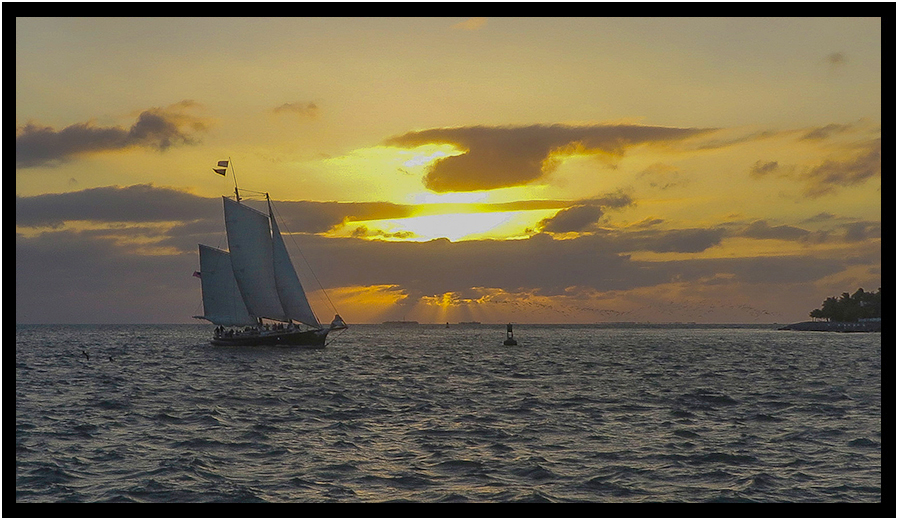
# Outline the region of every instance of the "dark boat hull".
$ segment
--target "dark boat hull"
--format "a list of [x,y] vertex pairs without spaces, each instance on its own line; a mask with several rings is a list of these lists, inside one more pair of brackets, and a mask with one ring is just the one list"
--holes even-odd
[[227,335],[214,337],[210,343],[215,346],[273,346],[296,347],[324,347],[326,337],[330,329],[321,329],[306,331],[268,331],[261,333],[244,332],[236,333],[232,336]]

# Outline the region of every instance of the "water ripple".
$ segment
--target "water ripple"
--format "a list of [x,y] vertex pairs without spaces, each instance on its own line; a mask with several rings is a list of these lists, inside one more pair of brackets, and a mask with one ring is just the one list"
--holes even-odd
[[766,328],[551,326],[522,326],[515,332],[521,343],[514,351],[501,346],[505,328],[492,326],[393,328],[356,325],[327,349],[310,351],[275,348],[213,348],[207,344],[208,328],[189,326],[16,326],[16,502],[439,502],[452,503],[523,502],[777,502],[878,504],[881,500],[881,335],[823,335]]

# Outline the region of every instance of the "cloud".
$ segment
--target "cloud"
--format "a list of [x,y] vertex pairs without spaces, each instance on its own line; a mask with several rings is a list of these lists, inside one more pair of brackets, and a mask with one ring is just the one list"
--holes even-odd
[[[827,159],[814,166],[783,165],[776,161],[757,160],[750,168],[749,175],[754,178],[760,178],[772,175],[788,178],[804,183],[803,195],[810,198],[816,198],[834,192],[837,188],[858,185],[882,175],[882,148],[880,137],[854,144],[848,151],[840,151],[840,159]],[[804,140],[823,140],[835,133],[847,131],[852,126],[831,124],[808,131],[799,139]]]
[[566,240],[556,240],[547,234],[538,234],[528,239],[508,241],[482,240],[455,243],[441,239],[425,242],[387,242],[358,239],[332,239],[312,235],[304,240],[304,254],[325,287],[342,286],[391,285],[403,289],[409,296],[440,295],[451,292],[467,295],[473,287],[496,288],[509,292],[528,291],[543,295],[563,295],[576,286],[600,292],[645,288],[674,281],[686,282],[706,280],[711,274],[731,274],[735,281],[758,283],[809,282],[840,271],[848,265],[878,258],[873,254],[863,259],[825,259],[801,255],[765,259],[745,258],[704,259],[650,262],[633,260],[622,251],[633,250],[696,252],[716,243],[725,235],[722,229],[689,229],[615,235],[585,235]]
[[848,242],[858,242],[873,238],[881,238],[881,223],[879,222],[860,221],[845,225],[846,232],[842,239]]
[[837,187],[861,184],[871,178],[881,176],[882,161],[881,154],[881,140],[878,138],[863,145],[860,151],[853,157],[843,160],[827,160],[820,164],[807,170],[802,177],[806,180],[807,184],[804,194],[809,197],[818,197],[830,193]]
[[596,231],[599,219],[605,214],[604,209],[621,209],[634,204],[632,197],[620,190],[616,192],[577,201],[566,204],[554,216],[541,220],[536,227],[540,231],[551,233],[587,232]]
[[619,209],[627,207],[634,204],[632,197],[623,191],[620,190],[615,192],[579,201],[580,203],[598,205],[611,209]]
[[826,57],[826,61],[833,66],[838,66],[844,64],[847,60],[846,56],[841,52],[833,52]]
[[764,257],[745,257],[734,259],[712,259],[705,261],[701,260],[694,263],[685,263],[683,267],[685,275],[695,279],[700,277],[699,273],[727,273],[735,275],[737,281],[752,284],[792,284],[812,282],[841,271],[853,262],[834,258],[830,259],[822,259],[811,256],[796,255],[796,256]]
[[[596,293],[638,290],[649,292],[654,288],[675,283],[698,290],[710,280],[735,284],[795,284],[813,282],[838,273],[854,265],[880,265],[879,242],[853,248],[853,255],[824,259],[811,255],[753,258],[692,259],[650,262],[633,260],[627,251],[695,252],[719,243],[724,234],[722,229],[608,231],[557,241],[548,234],[538,234],[528,239],[507,241],[466,241],[392,242],[305,235],[298,241],[304,256],[325,288],[389,286],[413,303],[449,293],[471,297],[477,288],[496,288],[499,293],[541,296],[570,296],[575,286],[579,292]],[[179,244],[185,247],[150,253],[127,240],[130,229],[77,230],[53,230],[27,237],[16,234],[16,315],[19,322],[186,322],[199,305],[199,286],[191,275],[197,268],[195,230],[184,224],[150,237],[160,244]],[[876,222],[862,225],[861,233],[874,234]],[[210,198],[216,211],[220,214],[220,202]],[[222,234],[220,216],[216,217],[217,233]],[[201,219],[191,224],[206,224]]]
[[[222,204],[220,197],[203,197],[175,188],[143,185],[98,187],[71,192],[16,197],[16,226],[26,228],[59,228],[72,221],[88,221],[98,223],[167,223],[178,228],[178,233],[204,233],[221,228]],[[347,222],[405,218],[425,214],[475,211],[484,212],[501,212],[561,208],[582,205],[598,205],[608,209],[618,209],[632,204],[631,196],[619,191],[579,201],[550,200],[516,201],[501,203],[407,205],[385,202],[345,202],[275,201],[276,216],[283,222],[281,230],[291,233],[322,233]],[[244,203],[264,211],[264,203],[246,199]],[[359,236],[374,237],[379,232],[359,230]],[[402,238],[403,234],[395,234],[390,237]]]
[[472,31],[477,30],[483,27],[487,22],[487,18],[483,17],[473,17],[463,21],[455,24],[451,26],[452,29],[465,30]]
[[696,148],[699,150],[704,150],[724,148],[745,143],[749,143],[774,138],[780,135],[780,132],[772,131],[757,131],[749,134],[732,138],[722,139],[713,139],[700,144]]
[[661,163],[655,163],[645,169],[637,175],[637,179],[645,179],[648,183],[650,187],[665,190],[676,186],[685,184],[685,180],[682,176],[679,168]]
[[314,119],[318,117],[319,109],[315,103],[311,102],[306,103],[299,102],[295,103],[285,103],[271,110],[273,114],[291,114],[295,115],[301,119]]
[[51,166],[71,159],[79,154],[121,150],[132,147],[140,147],[163,151],[173,146],[197,144],[197,134],[206,130],[206,124],[200,119],[183,113],[183,109],[197,105],[193,102],[184,101],[167,108],[151,108],[140,113],[135,123],[128,129],[120,127],[96,127],[92,122],[74,124],[59,130],[33,123],[29,123],[17,129],[16,150],[16,168],[27,168],[41,166]]
[[552,217],[544,219],[539,223],[538,228],[545,232],[558,233],[586,231],[595,227],[599,219],[603,215],[603,211],[599,206],[589,205],[579,205],[561,210]]
[[93,233],[62,230],[29,238],[16,234],[16,322],[59,323],[119,323],[186,322],[197,307],[199,287],[191,281],[191,272],[197,269],[196,253],[148,255],[140,253],[129,244]]
[[463,154],[445,157],[434,162],[424,179],[425,187],[436,192],[485,190],[529,184],[552,172],[557,164],[556,157],[575,153],[621,157],[629,146],[647,143],[661,143],[684,139],[711,130],[701,129],[629,125],[604,125],[574,126],[557,124],[513,127],[494,127],[480,126],[430,129],[411,132],[386,139],[385,145],[412,148],[427,144],[450,144],[463,151]]
[[821,212],[813,216],[804,220],[801,222],[806,223],[825,222],[834,220],[838,218],[835,214],[828,212]]
[[[819,281],[858,266],[877,271],[880,264],[880,222],[836,218],[831,214],[816,215],[812,220],[832,224],[827,241],[846,244],[848,254],[826,259],[814,254],[765,258],[727,258],[642,261],[631,258],[634,252],[699,253],[720,244],[729,234],[723,227],[661,229],[662,219],[653,218],[621,230],[593,226],[602,213],[633,203],[627,195],[619,192],[563,204],[552,225],[567,230],[585,227],[590,232],[564,241],[544,232],[523,240],[433,241],[421,243],[369,240],[376,232],[359,229],[360,237],[334,238],[311,234],[350,219],[389,218],[412,215],[416,207],[383,203],[321,203],[294,201],[276,202],[276,210],[291,232],[306,232],[295,241],[324,287],[391,287],[411,304],[426,303],[448,294],[464,298],[478,298],[476,288],[496,288],[489,295],[528,295],[542,303],[559,302],[539,299],[559,296],[571,299],[574,291],[584,294],[633,291],[652,293],[653,289],[681,285],[699,293],[704,285],[797,284]],[[188,322],[199,304],[199,287],[191,275],[197,268],[196,243],[223,236],[221,198],[203,197],[170,188],[136,185],[16,198],[16,227],[29,229],[16,237],[16,313],[18,321],[93,322]],[[804,241],[801,229],[757,220],[730,234],[748,237]],[[103,226],[90,229],[36,227],[51,224],[62,226],[71,221],[99,221]],[[615,311],[596,305],[592,312],[603,314]],[[246,201],[260,208],[265,203]]]
[[26,227],[58,227],[69,221],[134,222],[186,221],[211,218],[221,208],[216,208],[216,199],[199,197],[173,188],[157,187],[149,184],[124,187],[112,186],[87,189],[81,191],[23,197],[16,195],[16,225]]
[[[812,231],[802,228],[788,225],[770,226],[766,220],[758,220],[754,221],[744,228],[735,232],[733,236],[757,239],[771,239],[796,242],[808,244],[821,244],[825,243],[838,244],[849,244],[881,238],[881,223],[872,221],[858,221],[839,219],[833,214],[823,212],[813,217],[803,220],[802,223],[835,223],[832,227]],[[839,220],[847,221],[849,222],[834,222]]]
[[397,232],[391,233],[380,230],[372,230],[363,225],[361,226],[357,226],[351,233],[351,237],[356,238],[376,238],[407,239],[414,238],[415,234],[412,232]]
[[[220,197],[202,197],[178,189],[145,184],[124,187],[112,186],[87,189],[79,191],[31,196],[16,196],[16,226],[29,228],[60,227],[71,221],[88,221],[104,223],[166,222],[175,224],[181,234],[187,230],[208,232],[222,227],[222,203]],[[348,220],[392,219],[410,217],[415,207],[384,202],[341,203],[337,202],[281,201],[275,205],[277,216],[284,221],[283,230],[295,233],[322,233]],[[246,204],[263,209],[265,204],[247,200]]]
[[830,124],[813,129],[804,134],[800,139],[805,140],[816,140],[825,139],[834,134],[848,131],[852,129],[854,125],[848,124]]
[[764,220],[757,220],[735,235],[739,236],[757,239],[772,239],[794,241],[803,239],[809,236],[810,232],[801,228],[785,225],[775,226],[771,226]]
[[762,177],[772,173],[777,172],[781,169],[779,163],[776,161],[766,161],[759,160],[750,168],[750,176],[757,178]]
[[660,218],[651,216],[645,218],[638,222],[631,224],[630,227],[641,229],[652,228],[661,224],[665,222],[665,219]]
[[635,231],[631,233],[616,234],[615,240],[610,243],[619,251],[648,251],[658,253],[697,253],[720,244],[726,233],[725,228],[688,228],[690,229],[651,230]]

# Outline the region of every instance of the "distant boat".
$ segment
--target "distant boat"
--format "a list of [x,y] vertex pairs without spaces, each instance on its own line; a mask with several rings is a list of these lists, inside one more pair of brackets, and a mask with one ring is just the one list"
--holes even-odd
[[[304,347],[324,347],[328,332],[346,329],[347,325],[338,313],[328,327],[321,324],[312,309],[289,256],[275,218],[269,193],[265,193],[268,210],[267,214],[242,204],[235,178],[235,200],[223,196],[225,226],[230,252],[199,244],[200,271],[193,274],[201,279],[201,286],[204,314],[193,318],[205,319],[217,325],[211,343],[217,346],[244,346],[277,345]],[[223,169],[213,169],[223,176],[230,160],[217,163]]]
[[405,315],[404,315],[402,320],[385,321],[381,324],[388,325],[418,325],[419,322],[412,320],[406,320]]
[[481,323],[482,322],[474,321],[462,321],[464,322],[459,322],[460,325],[480,325]]

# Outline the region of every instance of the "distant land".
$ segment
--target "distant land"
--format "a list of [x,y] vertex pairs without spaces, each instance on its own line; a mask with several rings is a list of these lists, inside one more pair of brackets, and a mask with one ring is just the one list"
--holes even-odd
[[845,332],[881,332],[881,287],[874,293],[866,292],[861,288],[851,295],[846,291],[839,297],[829,297],[823,302],[822,307],[809,312],[810,317],[816,320],[791,324],[778,329],[783,330]]
[[812,331],[839,332],[882,332],[881,319],[877,319],[861,320],[857,322],[812,321],[803,322],[792,324],[779,328],[779,330]]

